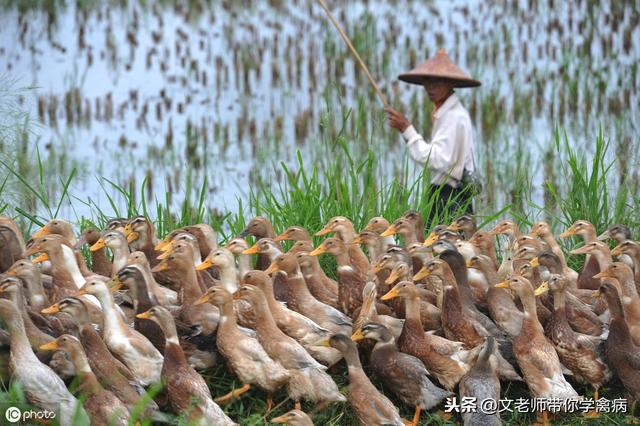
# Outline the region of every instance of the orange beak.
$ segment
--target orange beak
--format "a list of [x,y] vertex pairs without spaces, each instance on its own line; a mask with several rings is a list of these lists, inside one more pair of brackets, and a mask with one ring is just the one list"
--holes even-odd
[[608,270],[605,270],[593,276],[593,278],[599,279],[604,278],[612,278]]
[[397,232],[397,227],[393,224],[392,224],[379,236],[384,237],[395,235]]
[[270,274],[280,271],[280,269],[278,265],[274,262],[275,263],[271,263],[271,264],[265,271],[265,273]]
[[288,232],[285,231],[274,238],[274,241],[278,242],[283,241],[289,240],[289,237]]
[[90,247],[90,251],[93,252],[94,252],[105,247],[105,242],[103,238],[100,238],[97,242]]
[[257,244],[254,244],[253,246],[243,251],[242,254],[255,254],[259,253],[259,248]]
[[54,340],[50,342],[42,345],[38,348],[41,350],[45,350],[49,351],[58,349],[60,347],[59,346],[56,340]]
[[163,239],[154,246],[154,250],[157,251],[165,251],[165,250],[171,243],[171,241],[166,239]]
[[319,231],[315,233],[315,236],[320,236],[328,234],[332,232],[333,232],[333,227],[330,225],[326,225],[324,228]]
[[388,278],[385,280],[385,284],[389,284],[388,285],[395,283],[395,282],[399,277],[397,271],[392,271]]
[[209,302],[209,299],[207,294],[204,294],[198,299],[194,302],[194,305],[201,305],[206,303]]
[[143,319],[150,319],[151,317],[151,315],[150,310],[148,310],[144,312],[136,315],[136,318]]
[[5,274],[9,276],[16,276],[17,274],[17,272],[15,268],[11,268],[13,269],[8,270]]
[[351,335],[351,340],[355,342],[365,339],[365,337],[362,332],[361,329],[359,329]]
[[621,246],[622,245],[619,245],[612,249],[611,254],[613,256],[619,256],[623,254],[623,250]]
[[500,283],[494,285],[495,288],[499,288],[508,289],[510,288],[509,283],[508,281],[504,281]]
[[380,298],[381,300],[385,301],[393,299],[399,296],[399,294],[396,288],[394,287],[388,292]]
[[164,271],[169,269],[169,265],[167,263],[163,262],[161,262],[152,269],[151,272],[159,272]]
[[196,266],[196,270],[200,271],[205,270],[214,266],[213,262],[207,257],[205,260]]
[[47,308],[42,309],[41,312],[42,313],[48,315],[54,314],[60,312],[60,308],[59,303],[57,303]]
[[461,230],[461,226],[456,222],[458,221],[453,221],[447,228],[447,230],[455,231],[459,231]]
[[358,236],[355,236],[351,242],[353,244],[362,244],[363,241],[361,236],[357,235]]
[[576,231],[575,227],[572,226],[560,234],[560,237],[563,238],[567,238],[576,234],[577,231]]
[[413,277],[413,281],[418,281],[423,279],[429,276],[431,273],[428,268],[423,266]]
[[50,260],[48,254],[46,253],[41,253],[40,255],[33,259],[32,260],[31,262],[34,263],[34,264],[43,262],[48,261]]
[[433,232],[431,232],[423,244],[426,247],[428,247],[434,244],[439,238],[437,234]]
[[536,256],[529,262],[532,267],[538,267],[540,266],[539,262],[539,258]]
[[309,253],[310,256],[318,256],[324,253],[326,253],[326,249],[321,245]]
[[33,234],[32,238],[34,239],[43,237],[50,234],[50,230],[48,225],[45,225],[45,226]]

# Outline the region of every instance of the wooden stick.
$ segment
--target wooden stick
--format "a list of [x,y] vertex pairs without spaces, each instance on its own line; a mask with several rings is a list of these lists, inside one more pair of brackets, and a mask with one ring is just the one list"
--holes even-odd
[[324,0],[318,0],[318,2],[325,12],[341,36],[344,41],[347,45],[349,49],[355,57],[360,67],[362,68],[376,92],[382,101],[385,107],[389,106],[387,100],[370,73],[367,67],[352,44],[350,40],[338,22],[332,14],[328,8]]

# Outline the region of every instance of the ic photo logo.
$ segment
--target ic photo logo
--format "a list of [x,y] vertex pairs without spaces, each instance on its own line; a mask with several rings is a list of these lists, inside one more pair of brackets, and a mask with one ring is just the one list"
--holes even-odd
[[16,423],[21,420],[22,416],[22,412],[19,408],[12,406],[11,406],[7,408],[5,412],[5,416],[6,420],[10,423]]

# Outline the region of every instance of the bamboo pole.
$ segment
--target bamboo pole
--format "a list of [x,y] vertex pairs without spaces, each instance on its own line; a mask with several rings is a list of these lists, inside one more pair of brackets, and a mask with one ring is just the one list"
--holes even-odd
[[383,103],[385,107],[388,107],[387,99],[373,78],[367,67],[352,44],[349,38],[344,31],[339,23],[332,14],[328,8],[324,0],[318,0],[318,2],[325,12],[339,33],[341,37],[355,57],[359,65],[365,73],[369,81],[374,88],[377,94]]

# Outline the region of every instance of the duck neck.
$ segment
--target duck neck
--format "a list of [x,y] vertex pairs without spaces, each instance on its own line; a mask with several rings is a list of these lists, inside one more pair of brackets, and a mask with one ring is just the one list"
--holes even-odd
[[104,332],[109,331],[121,335],[125,334],[127,327],[124,323],[121,316],[116,310],[112,296],[110,292],[102,293],[97,296],[102,308],[103,314]]
[[405,317],[406,321],[405,324],[411,322],[422,328],[421,318],[420,313],[420,297],[417,295],[413,295],[404,299],[405,303]]
[[10,349],[15,358],[21,359],[23,358],[32,357],[36,359],[27,336],[22,318],[20,317],[15,317],[7,321],[7,326],[10,336]]
[[287,279],[288,285],[292,292],[295,298],[301,301],[308,301],[314,299],[307,286],[303,276],[299,269],[295,271],[291,271],[287,273]]
[[338,268],[346,266],[351,267],[350,258],[347,251],[346,250],[342,251],[342,249],[340,252],[335,255],[336,261],[338,265]]
[[[64,244],[61,244],[61,260],[64,268],[70,275],[73,281],[78,288],[82,287],[86,281],[80,270],[73,250]],[[54,262],[53,257],[50,261]]]
[[394,236],[386,236],[384,237],[380,237],[381,239],[381,247],[383,252],[387,250],[388,247],[395,245],[395,241],[393,237]]
[[78,389],[81,394],[88,396],[95,395],[103,389],[96,377],[94,373],[89,369],[89,371],[79,371],[74,362],[74,367],[76,368],[78,379],[79,377],[79,384]]
[[125,242],[125,244],[119,244],[114,247],[110,247],[113,253],[112,270],[112,274],[116,275],[115,274],[123,268],[127,264],[127,260],[129,255],[129,251],[128,247]]
[[[595,250],[592,254],[595,258],[598,264],[600,271],[604,271],[605,270],[609,267],[612,262],[612,259],[610,255],[608,257],[603,251],[599,250]],[[585,261],[585,266],[587,263],[589,254],[587,254],[587,258]]]
[[236,269],[234,265],[225,264],[217,267],[220,275],[220,279],[222,287],[232,294],[236,292],[238,287],[237,282],[237,273]]
[[36,268],[33,273],[33,275],[23,280],[26,284],[28,293],[29,305],[35,310],[39,311],[46,307],[47,302],[47,298],[45,295],[40,271]]
[[566,294],[564,289],[561,289],[561,290],[553,292],[553,299],[554,309],[557,311],[564,311],[565,309]]
[[165,339],[165,343],[166,347],[173,345],[180,347],[179,339],[176,327],[174,321],[168,319],[163,321],[159,324],[162,329]]
[[238,275],[240,278],[244,276],[245,273],[252,269],[251,262],[252,258],[251,255],[241,254],[239,255],[238,256]]
[[219,329],[218,333],[224,330],[236,329],[237,327],[233,301],[229,300],[224,303],[220,306],[220,316]]
[[369,260],[370,262],[374,262],[377,258],[378,257],[380,252],[379,249],[380,245],[379,242],[374,240],[375,241],[370,241],[366,243],[365,242],[369,256]]
[[542,327],[539,322],[537,315],[536,302],[534,296],[531,294],[524,294],[520,299],[523,307],[524,315],[524,322],[530,327],[532,327],[539,331]]
[[497,272],[494,268],[489,265],[482,262],[479,266],[480,271],[484,274],[486,279],[490,286],[492,286],[498,283],[499,282],[499,278]]
[[193,304],[198,298],[202,296],[202,292],[198,283],[197,271],[193,265],[189,264],[184,271],[184,278],[182,290],[182,298],[183,296],[182,304]]
[[351,349],[346,351],[343,355],[348,367],[350,377],[355,370],[362,372],[362,366],[358,354],[357,350]]
[[355,231],[353,227],[354,226],[341,226],[336,231],[336,233],[341,240],[346,244],[351,244],[352,241],[355,237]]
[[409,246],[411,244],[417,243],[418,241],[415,230],[410,230],[412,231],[406,230],[408,231],[401,232],[401,234],[405,242],[405,246]]
[[280,332],[276,323],[272,315],[267,301],[265,297],[255,297],[251,300],[251,304],[254,310],[256,317],[256,331],[272,337],[277,336]]

